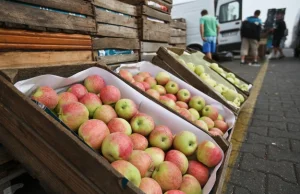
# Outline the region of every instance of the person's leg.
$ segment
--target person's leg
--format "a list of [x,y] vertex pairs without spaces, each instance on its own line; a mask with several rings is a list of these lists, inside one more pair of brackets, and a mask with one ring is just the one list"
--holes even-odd
[[216,37],[212,37],[211,40],[211,54],[217,53],[216,52],[216,48],[217,44],[216,40],[217,42],[217,38]]
[[251,47],[252,54],[254,58],[254,64],[258,64],[258,48],[259,42],[256,40],[253,39],[249,41],[251,42],[250,46],[251,44],[250,48]]
[[211,54],[211,50],[210,46],[211,48],[210,44],[209,37],[206,37],[206,41],[204,42],[203,43],[203,53],[205,53],[206,57],[210,59],[212,59]]
[[249,46],[249,42],[247,38],[242,38],[241,51],[241,64],[245,64],[245,56],[248,55]]

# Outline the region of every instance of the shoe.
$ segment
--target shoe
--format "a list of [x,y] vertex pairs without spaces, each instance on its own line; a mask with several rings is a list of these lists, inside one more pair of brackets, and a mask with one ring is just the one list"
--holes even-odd
[[253,64],[251,66],[257,67],[262,66],[257,62],[253,62]]
[[241,60],[240,65],[246,65],[246,62],[242,62]]

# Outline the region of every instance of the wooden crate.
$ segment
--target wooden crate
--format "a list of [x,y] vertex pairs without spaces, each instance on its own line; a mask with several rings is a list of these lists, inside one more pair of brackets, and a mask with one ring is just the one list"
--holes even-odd
[[140,60],[143,61],[152,61],[153,57],[157,56],[156,55],[156,53],[160,47],[167,47],[168,45],[167,43],[151,42],[141,41]]
[[183,18],[179,19],[174,19],[172,20],[170,25],[171,29],[171,33],[170,42],[169,40],[170,45],[175,46],[173,47],[184,48],[186,47],[186,23],[185,19],[181,19]]
[[[41,30],[42,31],[55,30],[53,31],[61,30],[69,32],[92,33],[96,33],[96,26],[95,21],[93,18],[93,12],[91,2],[88,0],[55,0],[57,1],[49,0],[38,1],[36,0],[17,0],[15,1],[0,1],[0,21],[5,27],[9,27],[27,29]],[[45,9],[40,9],[41,6]]]
[[170,15],[172,7],[172,2],[169,1],[171,0],[120,0],[120,1],[133,5],[147,5],[148,7],[148,1],[149,2],[153,2],[166,7],[167,9],[168,10],[163,10],[155,7],[153,6],[149,6],[150,7],[158,11],[169,14]]
[[[25,68],[1,71],[0,82],[1,91],[0,92],[0,120],[2,124],[0,128],[1,133],[0,140],[14,157],[20,161],[33,176],[38,178],[42,186],[50,193],[112,193],[116,194],[121,193],[142,193],[138,188],[134,187],[132,183],[127,181],[115,170],[110,165],[105,159],[91,149],[70,131],[49,115],[13,86],[14,82],[45,74],[51,74],[66,77],[70,76],[89,67],[98,65],[94,63],[83,65],[62,66],[37,68]],[[231,150],[230,144],[224,146],[220,145],[225,154],[224,160],[221,167],[218,171],[217,178],[213,193],[221,194],[222,186]],[[101,66],[97,67],[102,68],[108,71],[107,67]]]
[[[184,66],[179,62],[171,55],[168,53],[168,49],[177,54],[180,55],[185,51],[184,49],[174,48],[166,48],[162,47],[158,50],[157,54],[160,59],[165,62],[162,67],[163,69],[166,64],[167,68],[172,70],[172,72],[170,73],[176,72],[190,84],[196,88],[210,96],[220,102],[234,112],[235,115],[238,115],[239,112],[244,104],[245,103],[242,104],[240,108],[238,108],[228,103],[222,95],[216,92],[213,88],[202,81],[195,73],[190,71],[187,67]],[[248,97],[242,92],[237,91],[241,94],[242,94],[246,101]]]

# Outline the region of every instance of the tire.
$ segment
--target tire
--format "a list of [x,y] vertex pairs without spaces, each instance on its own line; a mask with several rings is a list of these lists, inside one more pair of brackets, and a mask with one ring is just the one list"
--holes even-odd
[[203,52],[202,51],[202,46],[197,44],[193,44],[195,45],[189,45],[188,48],[195,50]]

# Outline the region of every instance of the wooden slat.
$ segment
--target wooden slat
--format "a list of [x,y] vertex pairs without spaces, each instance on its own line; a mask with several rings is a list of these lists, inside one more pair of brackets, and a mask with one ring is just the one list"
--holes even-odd
[[182,49],[186,49],[186,44],[174,44],[170,45],[170,46]]
[[[151,0],[151,1],[159,4],[162,5],[166,6],[168,9],[168,11],[164,11],[158,8],[152,7],[154,9],[158,10],[158,11],[170,14],[171,12],[172,4],[169,3],[165,1],[161,0]],[[147,1],[149,0],[119,0],[125,3],[127,3],[133,5],[147,5]]]
[[11,50],[15,49],[22,50],[59,50],[88,50],[92,48],[92,46],[88,46],[72,45],[50,45],[32,44],[28,44],[10,43],[0,43],[0,49],[6,49]]
[[182,44],[186,43],[186,37],[185,36],[183,37],[170,37],[170,42],[168,43],[173,44]]
[[143,10],[139,11],[142,15],[144,15],[155,18],[156,19],[162,20],[163,21],[170,22],[171,20],[171,15],[164,13],[158,11],[154,9],[144,5],[138,8]]
[[93,4],[97,6],[111,10],[118,12],[119,12],[134,16],[138,16],[137,15],[136,7],[125,3],[120,2],[122,1],[112,0],[93,0]]
[[112,24],[129,27],[136,28],[137,28],[137,20],[135,17],[125,16],[113,13],[107,12],[107,11],[96,8],[95,11],[96,21],[98,22]]
[[163,43],[149,42],[141,41],[141,52],[157,52],[160,47],[167,47],[168,45],[167,43]]
[[166,2],[170,4],[174,3],[173,2],[172,0],[163,0]]
[[57,66],[65,63],[66,64],[83,63],[88,61],[92,61],[92,52],[90,51],[67,51],[63,52],[0,52],[0,69],[13,68],[27,67],[48,66],[53,66],[53,65]]
[[136,29],[119,26],[103,24],[97,24],[97,35],[113,37],[128,38],[138,38],[138,30]]
[[144,16],[142,20],[142,40],[151,41],[164,42],[168,42],[170,38],[170,29],[169,24],[160,23],[148,20],[145,16]]
[[53,8],[66,11],[83,14],[86,15],[93,15],[92,6],[89,0],[16,0],[18,1],[46,7]]
[[117,38],[93,38],[93,49],[104,49],[108,48],[125,49],[140,49],[139,39],[135,39]]
[[184,30],[179,29],[171,28],[171,37],[181,37],[182,36],[186,37],[186,31]]
[[171,25],[171,27],[181,29],[186,30],[186,22],[182,22],[178,20],[172,20],[171,23],[170,27]]
[[152,60],[156,55],[155,51],[154,53],[141,53],[140,56],[140,60],[143,61],[147,61],[151,62]]
[[0,22],[6,22],[16,24],[22,24],[40,27],[56,28],[61,29],[80,31],[92,32],[96,32],[95,20],[91,18],[84,18],[48,11],[26,6],[16,3],[5,1],[0,1]]
[[104,63],[110,65],[108,64],[113,64],[127,62],[131,62],[138,61],[139,59],[138,53],[133,53],[135,54],[120,55],[108,56],[102,57],[98,57],[98,60],[100,60],[104,62]]

